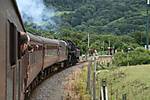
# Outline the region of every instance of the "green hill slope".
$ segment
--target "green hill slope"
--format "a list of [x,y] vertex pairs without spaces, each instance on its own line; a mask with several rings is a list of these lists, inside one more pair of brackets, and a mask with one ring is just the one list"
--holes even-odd
[[49,7],[53,6],[57,8],[58,10],[63,12],[66,11],[72,11],[75,13],[69,13],[61,14],[62,21],[61,26],[66,26],[74,28],[78,31],[91,31],[97,33],[110,33],[121,34],[125,34],[137,31],[139,31],[141,32],[145,30],[145,20],[146,4],[146,0],[44,0],[46,5]]

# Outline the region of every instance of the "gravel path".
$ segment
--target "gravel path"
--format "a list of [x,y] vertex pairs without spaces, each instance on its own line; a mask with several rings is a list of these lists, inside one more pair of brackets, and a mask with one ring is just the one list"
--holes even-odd
[[72,74],[77,70],[75,69],[79,69],[80,67],[80,70],[85,63],[82,63],[82,64],[71,67],[55,75],[54,75],[43,82],[33,91],[31,95],[30,100],[65,100],[62,98],[66,96],[66,95],[64,86],[65,82],[69,81],[67,79],[67,77]]

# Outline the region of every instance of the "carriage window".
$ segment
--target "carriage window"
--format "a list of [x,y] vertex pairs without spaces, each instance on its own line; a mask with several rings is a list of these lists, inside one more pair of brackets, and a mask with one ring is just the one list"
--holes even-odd
[[9,32],[9,54],[10,58],[9,56],[10,62],[11,67],[12,66],[16,64],[16,57],[17,45],[16,45],[17,43],[16,39],[17,41],[17,31],[15,25],[12,23],[10,23]]
[[18,46],[18,59],[22,58],[21,57],[20,50],[20,40],[19,42],[20,36],[20,32],[17,32],[18,38],[18,42],[17,40]]

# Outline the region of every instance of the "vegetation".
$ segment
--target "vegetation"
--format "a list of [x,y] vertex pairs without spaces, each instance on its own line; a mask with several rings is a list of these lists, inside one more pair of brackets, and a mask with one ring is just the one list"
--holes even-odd
[[135,65],[137,65],[140,64],[138,65],[145,64],[150,64],[150,51],[146,50],[142,48],[138,48],[132,51],[124,52],[122,52],[116,53],[114,56],[113,63],[118,66]]
[[[126,35],[120,36],[110,34],[106,35],[97,34],[95,34],[90,35],[90,48],[93,48],[97,50],[98,51],[107,51],[109,46],[110,47],[111,47],[118,50],[119,51],[123,50],[122,49],[126,51],[129,47],[133,49],[135,49],[135,48],[140,46],[134,38]],[[60,39],[69,39],[71,40],[78,45],[81,49],[81,53],[85,53],[86,52],[88,48],[87,47],[88,38],[87,33],[85,33],[75,32],[63,29],[61,34],[56,34],[60,36],[56,36]]]
[[[118,66],[125,66],[127,67],[118,67],[105,69],[101,70],[98,76],[98,80],[106,79],[108,84],[109,94],[109,98],[112,100],[120,100],[125,93],[129,99],[134,100],[149,100],[150,86],[149,75],[150,65],[140,65],[143,64],[150,64],[150,51],[145,50],[141,48],[146,42],[145,30],[146,18],[146,0],[43,0],[47,8],[56,7],[57,11],[53,19],[57,25],[57,29],[53,30],[51,26],[48,27],[46,31],[37,27],[33,23],[27,22],[25,24],[27,31],[35,33],[35,34],[50,38],[63,39],[68,39],[73,41],[76,45],[80,47],[81,51],[81,54],[86,53],[87,51],[88,34],[90,34],[90,48],[94,48],[98,51],[107,51],[109,46],[118,51],[114,56],[113,63]],[[75,89],[82,99],[84,98],[86,100],[90,99],[89,94],[86,90],[86,83],[87,71],[88,70],[84,69],[76,83]],[[97,83],[97,93],[99,90],[99,83]],[[128,67],[126,65],[139,65],[135,66]],[[57,20],[59,17],[61,21]],[[38,23],[42,25],[44,23]]]
[[122,100],[122,95],[124,95],[126,94],[127,99],[134,100],[149,100],[150,96],[149,94],[150,92],[150,80],[149,82],[150,77],[149,75],[150,65],[139,65],[137,66],[123,67],[117,68],[117,67],[113,69],[109,70],[101,70],[100,74],[97,75],[99,81],[98,80],[97,91],[98,97],[99,93],[99,82],[101,82],[102,79],[106,79],[108,88],[108,91],[109,99],[114,100]]
[[75,87],[75,91],[77,94],[78,96],[79,94],[80,100],[90,100],[90,94],[86,91],[87,81],[87,69],[85,66],[84,69],[83,69],[81,74],[79,75],[78,80],[75,80],[75,84],[76,82]]
[[[122,100],[122,96],[125,95],[126,95],[127,99],[134,100],[149,100],[150,96],[149,94],[150,92],[150,80],[149,82],[150,77],[149,75],[150,65],[137,65],[135,66],[130,66],[118,67],[114,66],[102,68],[97,69],[96,80],[96,98],[99,98],[100,96],[100,87],[102,84],[102,80],[106,80],[107,85],[108,89],[108,95],[110,100]],[[81,92],[77,92],[84,97],[83,94],[84,96],[87,92],[86,89],[87,69],[84,69],[84,70],[81,75],[79,79],[76,83],[76,87],[75,89]],[[147,51],[141,48],[138,48],[134,51],[142,52],[146,52],[148,53],[150,51]],[[92,66],[92,69],[91,78],[93,78],[93,67],[95,66]],[[98,64],[98,68],[99,66],[103,67],[102,66]],[[88,100],[90,99],[85,99]]]
[[[82,53],[86,53],[87,49],[87,35],[89,32],[90,36],[90,48],[94,48],[98,50],[98,51],[107,50],[107,47],[110,46],[113,48],[120,50],[122,49],[133,48],[139,47],[144,45],[146,41],[145,36],[145,23],[146,23],[145,19],[146,13],[145,14],[146,1],[144,0],[126,0],[122,1],[118,0],[44,0],[45,5],[49,8],[55,7],[57,10],[55,15],[53,19],[56,23],[58,28],[54,29],[49,25],[49,27],[45,30],[42,29],[37,27],[32,23],[30,21],[25,23],[26,27],[27,30],[31,32],[38,33],[37,35],[45,36],[46,37],[50,38],[65,39],[69,39],[76,43],[80,48]],[[43,24],[42,22],[41,25]]]
[[47,7],[52,7],[50,6],[57,7],[55,8],[59,10],[57,11],[62,11],[63,13],[61,16],[63,23],[60,24],[63,26],[65,26],[73,28],[78,31],[86,32],[101,33],[106,33],[123,34],[127,34],[132,32],[136,32],[138,31],[142,32],[146,29],[144,29],[145,25],[145,16],[146,4],[146,0],[127,0],[123,1],[117,0],[44,0]]

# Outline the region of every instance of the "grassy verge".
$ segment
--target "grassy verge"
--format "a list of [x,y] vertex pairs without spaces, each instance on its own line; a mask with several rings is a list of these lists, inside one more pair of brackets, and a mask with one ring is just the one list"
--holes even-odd
[[99,85],[102,79],[106,79],[107,81],[108,89],[109,93],[109,99],[112,100],[122,100],[122,95],[126,94],[127,98],[127,100],[150,100],[150,65],[136,65],[138,66],[133,66],[125,67],[115,68],[111,69],[101,70],[97,77],[98,81],[97,88],[97,97],[99,94]]
[[87,86],[87,65],[86,65],[82,68],[75,68],[75,72],[74,70],[69,76],[67,76],[66,80],[67,80],[64,84],[65,93],[65,97],[66,99],[64,100],[90,100],[90,95],[86,88]]
[[75,89],[77,95],[78,93],[80,100],[90,100],[90,96],[87,90],[86,91],[87,81],[87,67],[84,67],[77,79],[76,81],[75,79],[75,85],[74,89]]

